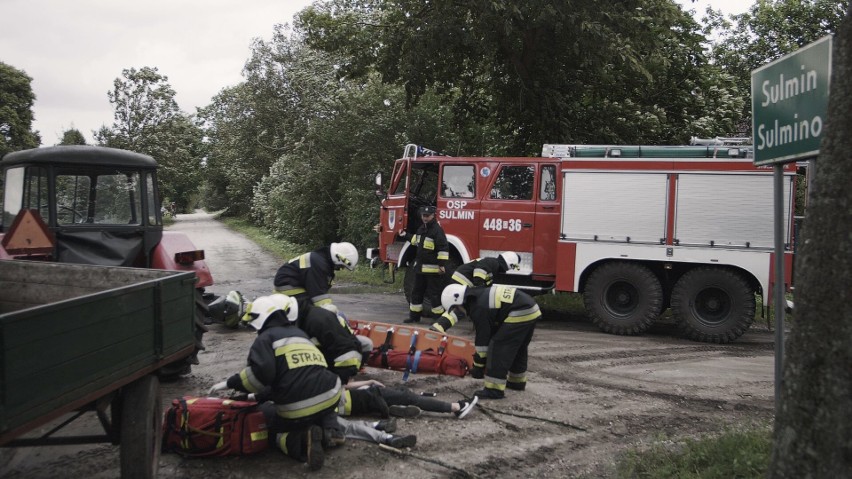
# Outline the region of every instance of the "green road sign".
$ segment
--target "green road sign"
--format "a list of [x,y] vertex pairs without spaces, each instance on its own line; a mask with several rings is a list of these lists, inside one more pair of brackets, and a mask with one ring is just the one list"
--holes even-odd
[[751,81],[754,157],[754,165],[762,165],[784,163],[816,156],[825,131],[831,69],[832,36],[829,35],[773,62],[752,71]]

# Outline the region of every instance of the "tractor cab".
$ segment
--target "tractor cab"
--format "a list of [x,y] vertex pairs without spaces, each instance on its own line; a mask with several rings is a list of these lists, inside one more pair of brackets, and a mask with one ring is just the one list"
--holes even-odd
[[96,146],[56,146],[9,153],[0,162],[3,171],[1,234],[8,234],[17,217],[23,213],[42,222],[55,240],[53,251],[49,253],[50,259],[63,262],[120,266],[152,267],[152,250],[161,242],[163,230],[156,176],[157,163],[152,157],[128,151]]

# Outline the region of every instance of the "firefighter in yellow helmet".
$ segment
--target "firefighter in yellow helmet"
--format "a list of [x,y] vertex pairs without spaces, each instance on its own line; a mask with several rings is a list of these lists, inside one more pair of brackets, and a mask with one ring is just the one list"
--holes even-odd
[[459,284],[450,284],[442,292],[442,305],[449,311],[458,311],[470,317],[475,327],[475,351],[471,375],[475,378],[484,378],[484,388],[473,393],[481,399],[502,399],[506,388],[517,390],[525,390],[527,378],[528,347],[532,338],[537,321],[541,314],[539,307],[532,297],[514,287],[502,285],[494,285],[489,287],[469,288]]

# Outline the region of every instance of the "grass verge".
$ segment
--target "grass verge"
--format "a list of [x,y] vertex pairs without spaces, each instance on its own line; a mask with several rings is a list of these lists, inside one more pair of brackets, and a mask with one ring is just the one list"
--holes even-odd
[[[391,283],[391,276],[387,268],[370,268],[363,257],[359,263],[353,271],[343,270],[337,271],[335,275],[335,282],[339,285],[335,287],[335,293],[344,293],[379,292],[396,293],[402,291],[403,274],[396,274]],[[221,217],[217,218],[229,228],[243,234],[262,247],[279,258],[283,262],[311,250],[311,248],[301,245],[294,244],[271,236],[267,231],[242,218]]]
[[630,451],[623,456],[616,465],[616,477],[620,479],[634,478],[651,479],[721,479],[738,478],[745,479],[766,477],[772,448],[771,427],[766,424],[747,429],[725,431],[719,436],[686,441],[682,443],[662,440],[653,445],[650,449],[642,451]]

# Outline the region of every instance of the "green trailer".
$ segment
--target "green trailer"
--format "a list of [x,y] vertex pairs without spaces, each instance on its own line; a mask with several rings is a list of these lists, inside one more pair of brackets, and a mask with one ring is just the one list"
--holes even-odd
[[[10,447],[107,442],[120,446],[122,477],[155,477],[159,458],[162,413],[157,372],[159,368],[193,354],[195,342],[195,297],[196,277],[194,273],[134,268],[31,261],[0,260],[0,446]],[[87,412],[94,412],[105,430],[103,435],[73,436],[59,434],[60,429]],[[36,428],[51,429],[35,434]]]

